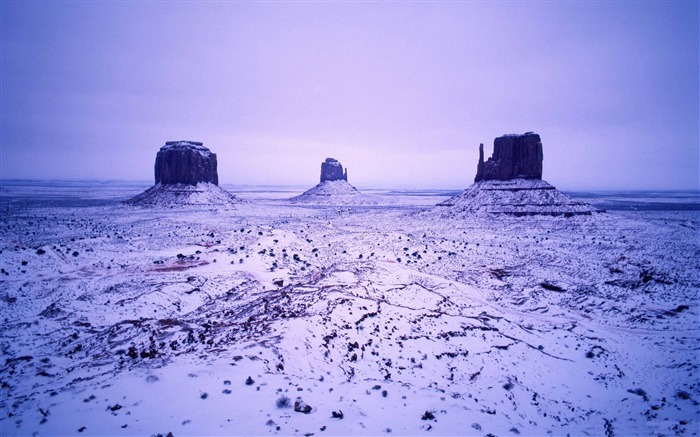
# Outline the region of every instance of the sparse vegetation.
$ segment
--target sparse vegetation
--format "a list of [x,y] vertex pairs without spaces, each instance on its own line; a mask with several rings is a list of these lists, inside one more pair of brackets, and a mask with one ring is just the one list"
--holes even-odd
[[282,409],[291,407],[291,401],[288,397],[284,395],[277,399],[276,404],[277,408]]

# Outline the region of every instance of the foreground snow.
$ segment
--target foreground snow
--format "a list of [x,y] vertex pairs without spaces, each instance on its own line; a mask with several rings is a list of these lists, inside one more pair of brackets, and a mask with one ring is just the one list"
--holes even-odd
[[[124,205],[82,208],[12,207],[3,211],[0,234],[2,277],[0,281],[1,435],[36,435],[269,434],[345,435],[349,434],[562,435],[697,434],[700,421],[698,373],[699,214],[695,212],[617,213],[567,218],[492,216],[450,218],[417,208],[317,208],[254,201],[226,209],[143,209]],[[293,411],[297,399],[311,407],[309,414]]]

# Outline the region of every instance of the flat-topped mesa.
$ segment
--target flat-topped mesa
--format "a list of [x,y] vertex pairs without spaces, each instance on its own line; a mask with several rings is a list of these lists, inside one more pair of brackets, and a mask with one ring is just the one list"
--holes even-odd
[[226,207],[242,202],[238,198],[218,186],[217,155],[213,153],[200,142],[186,141],[169,141],[156,153],[155,168],[155,185],[138,195],[126,201],[126,204],[149,207],[184,207],[188,206],[203,207]]
[[180,184],[195,185],[202,182],[218,185],[217,160],[216,154],[213,153],[200,142],[188,141],[168,141],[157,153],[155,164],[155,184]]
[[329,181],[342,180],[347,181],[347,169],[343,170],[343,167],[339,161],[333,158],[327,158],[321,165],[321,169],[320,182]]
[[475,181],[490,180],[533,179],[542,179],[543,148],[539,135],[531,132],[523,134],[510,134],[495,138],[493,156],[484,162],[483,143],[479,148],[479,159]]

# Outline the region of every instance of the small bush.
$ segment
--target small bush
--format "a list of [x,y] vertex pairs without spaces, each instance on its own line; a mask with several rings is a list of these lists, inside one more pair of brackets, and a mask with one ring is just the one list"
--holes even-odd
[[679,399],[686,400],[690,399],[690,394],[682,390],[678,390],[680,391],[677,391],[676,395]]
[[644,389],[639,388],[635,388],[637,389],[628,389],[627,391],[630,393],[635,394],[642,397],[644,401],[649,401],[649,398],[647,394]]
[[286,408],[290,408],[291,406],[290,400],[287,396],[283,396],[278,399],[277,398],[276,404],[277,408],[281,409]]
[[251,378],[253,377],[248,376],[246,380],[245,379],[245,384],[248,385],[252,385],[256,382]]
[[421,418],[421,420],[435,420],[435,418],[434,411],[426,411]]
[[509,391],[510,390],[515,386],[510,382],[509,382],[504,385],[503,386],[504,389]]

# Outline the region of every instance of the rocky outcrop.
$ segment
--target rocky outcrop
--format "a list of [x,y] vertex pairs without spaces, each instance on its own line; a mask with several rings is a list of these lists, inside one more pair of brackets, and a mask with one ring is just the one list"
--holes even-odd
[[543,149],[539,134],[529,132],[521,135],[511,134],[495,138],[493,155],[484,163],[483,143],[479,149],[479,159],[475,181],[490,180],[507,180],[520,178],[525,179],[542,179]]
[[242,201],[218,186],[217,160],[216,155],[207,148],[201,142],[185,141],[168,141],[159,151],[156,156],[155,167],[155,185],[144,192],[126,201],[126,204],[153,207],[212,206],[214,207],[232,205]]
[[155,169],[155,184],[184,184],[195,185],[202,182],[218,185],[217,162],[217,155],[213,153],[200,142],[186,141],[168,141],[159,151],[156,156]]
[[292,203],[302,203],[328,205],[353,205],[370,201],[367,197],[363,195],[353,186],[347,182],[347,170],[344,170],[340,162],[333,158],[327,158],[321,165],[321,172],[320,183],[298,196],[293,197],[289,199]]
[[588,215],[598,211],[588,204],[573,200],[542,179],[542,166],[543,156],[542,145],[539,135],[529,132],[522,135],[505,135],[494,139],[494,152],[492,157],[484,161],[483,143],[479,148],[479,160],[474,184],[463,192],[439,204],[441,214],[454,215],[481,213],[519,216],[538,215],[561,216]]
[[343,167],[339,161],[333,158],[326,158],[326,160],[322,163],[321,168],[320,182],[342,180],[347,181],[347,169],[343,170]]

